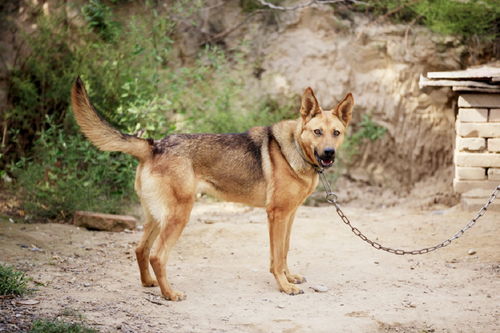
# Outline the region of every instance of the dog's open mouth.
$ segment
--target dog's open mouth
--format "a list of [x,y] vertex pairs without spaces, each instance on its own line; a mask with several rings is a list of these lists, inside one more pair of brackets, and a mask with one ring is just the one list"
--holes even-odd
[[327,168],[333,165],[335,157],[333,156],[329,157],[323,156],[319,156],[316,151],[315,154],[315,156],[321,167]]

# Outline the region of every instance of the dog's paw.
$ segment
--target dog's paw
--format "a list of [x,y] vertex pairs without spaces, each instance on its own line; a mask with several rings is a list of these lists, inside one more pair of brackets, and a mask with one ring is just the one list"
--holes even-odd
[[286,274],[286,279],[287,277],[288,282],[295,284],[301,284],[306,282],[307,281],[306,278],[300,275],[296,274]]
[[151,280],[143,281],[142,283],[143,287],[154,287],[158,286],[158,282],[156,280],[152,279]]
[[281,290],[283,292],[289,295],[296,295],[303,294],[304,292],[303,290],[291,284],[290,285],[282,287]]
[[186,295],[184,293],[180,292],[173,291],[168,295],[163,295],[167,300],[174,301],[181,301],[186,299]]

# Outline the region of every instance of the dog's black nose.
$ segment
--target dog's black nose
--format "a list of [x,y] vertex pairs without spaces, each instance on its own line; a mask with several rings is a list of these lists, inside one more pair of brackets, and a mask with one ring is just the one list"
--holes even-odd
[[333,148],[325,148],[324,151],[324,156],[327,157],[331,157],[335,155],[335,149]]

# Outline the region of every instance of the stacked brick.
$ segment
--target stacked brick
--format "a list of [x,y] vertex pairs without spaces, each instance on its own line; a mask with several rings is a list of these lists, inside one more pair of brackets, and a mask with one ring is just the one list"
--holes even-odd
[[458,100],[458,114],[456,128],[455,170],[454,187],[455,191],[462,194],[462,204],[468,208],[472,208],[485,200],[496,186],[500,184],[500,94],[462,94]]

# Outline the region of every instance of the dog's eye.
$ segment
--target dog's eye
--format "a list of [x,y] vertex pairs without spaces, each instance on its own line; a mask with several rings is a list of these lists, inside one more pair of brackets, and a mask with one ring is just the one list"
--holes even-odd
[[334,130],[333,135],[335,136],[339,136],[340,135],[340,131],[336,130]]
[[322,130],[320,129],[316,129],[315,128],[314,133],[316,136],[321,136],[322,134]]

